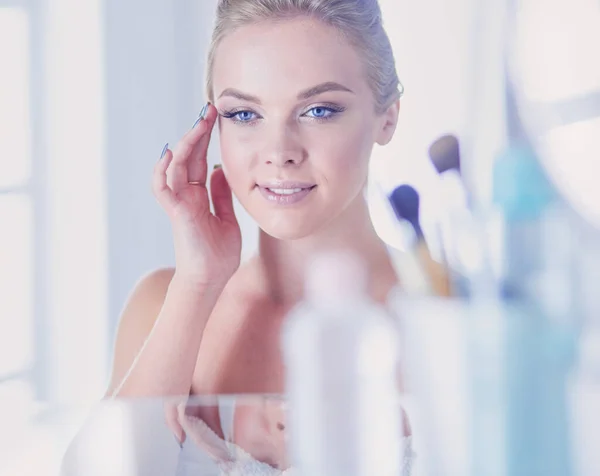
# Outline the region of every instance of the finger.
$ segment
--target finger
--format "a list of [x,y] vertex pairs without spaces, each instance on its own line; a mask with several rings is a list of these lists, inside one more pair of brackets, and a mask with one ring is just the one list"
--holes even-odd
[[172,168],[169,172],[171,185],[175,193],[178,193],[182,187],[186,187],[190,181],[197,182],[203,185],[206,183],[207,170],[206,169],[206,156],[211,133],[216,119],[216,109],[212,106],[207,106],[204,118],[198,122],[191,130],[186,133],[174,149],[174,159]]
[[200,418],[186,414],[185,404],[180,404],[177,409],[179,420],[185,432],[196,445],[215,460],[220,461],[231,461],[231,456],[223,439],[216,434],[208,425],[205,421]]
[[[175,147],[173,151],[174,158],[167,172],[167,180],[169,185],[175,194],[179,194],[182,190],[189,186],[190,177],[188,171],[189,166],[197,152],[195,152],[200,138],[204,134],[206,134],[207,125],[200,121],[197,125],[185,134]],[[204,185],[204,181],[199,182]]]
[[194,149],[193,155],[190,159],[188,167],[189,181],[198,181],[201,183],[206,183],[207,175],[207,155],[211,137],[218,114],[216,109],[213,105],[208,104],[205,117],[196,127],[201,128],[199,132],[200,137]]
[[220,220],[233,224],[237,224],[237,221],[234,210],[232,192],[224,174],[223,169],[220,167],[214,170],[211,177],[210,186],[211,197],[215,214]]
[[174,156],[167,171],[167,182],[173,193],[176,196],[183,190],[189,186],[189,182],[187,168],[187,162],[181,158],[186,158],[181,152],[177,153],[174,150],[173,154]]
[[171,189],[167,183],[167,170],[173,158],[172,152],[167,148],[163,156],[154,167],[152,183],[152,189],[155,196],[161,206],[166,209],[170,209],[176,204],[176,200]]
[[182,426],[179,421],[178,414],[178,402],[174,401],[172,402],[165,402],[164,408],[165,410],[165,418],[167,425],[173,432],[180,446],[182,446],[186,438],[186,434]]

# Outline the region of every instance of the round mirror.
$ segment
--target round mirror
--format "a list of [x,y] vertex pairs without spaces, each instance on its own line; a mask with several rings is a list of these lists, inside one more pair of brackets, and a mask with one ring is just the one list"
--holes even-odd
[[597,178],[600,167],[600,2],[596,0],[515,0],[515,8],[510,20],[509,61],[510,78],[515,87],[517,106],[526,130],[556,186],[581,215],[596,226],[600,228],[600,182]]

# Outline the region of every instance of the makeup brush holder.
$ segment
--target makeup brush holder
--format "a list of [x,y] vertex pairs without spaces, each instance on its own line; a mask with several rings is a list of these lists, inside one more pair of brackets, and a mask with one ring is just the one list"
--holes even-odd
[[519,303],[496,299],[476,300],[425,298],[413,299],[398,295],[391,300],[399,322],[402,345],[402,366],[406,390],[413,398],[416,416],[413,427],[418,475],[435,476],[493,475],[502,476],[546,475],[567,476],[578,474],[573,471],[573,453],[579,450],[570,446],[572,427],[567,391],[575,339],[569,327],[544,320],[535,310]]

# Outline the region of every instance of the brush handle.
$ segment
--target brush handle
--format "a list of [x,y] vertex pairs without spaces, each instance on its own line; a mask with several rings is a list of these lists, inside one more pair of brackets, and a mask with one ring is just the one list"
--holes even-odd
[[415,296],[427,296],[432,295],[432,291],[430,281],[417,256],[411,251],[401,251],[391,246],[388,246],[388,252],[390,255],[394,269],[399,279],[401,289],[408,295]]
[[424,240],[419,240],[416,245],[415,249],[415,253],[423,269],[427,275],[434,295],[442,297],[450,297],[452,294],[450,280],[448,271],[444,266],[433,259],[426,243]]

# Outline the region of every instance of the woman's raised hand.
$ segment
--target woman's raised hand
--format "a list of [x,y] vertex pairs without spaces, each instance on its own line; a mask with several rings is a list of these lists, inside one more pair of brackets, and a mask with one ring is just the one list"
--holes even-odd
[[[210,197],[206,186],[207,176],[207,152],[211,134],[218,115],[216,108],[208,103],[203,109],[197,122],[183,137],[172,151],[166,145],[162,155],[154,170],[153,183],[153,191],[158,201],[168,214],[173,229],[176,261],[176,275],[194,284],[212,286],[224,286],[239,266],[241,251],[241,232],[234,213],[232,194],[222,169],[218,167],[213,171],[210,182]],[[214,214],[209,206],[212,199]]]

